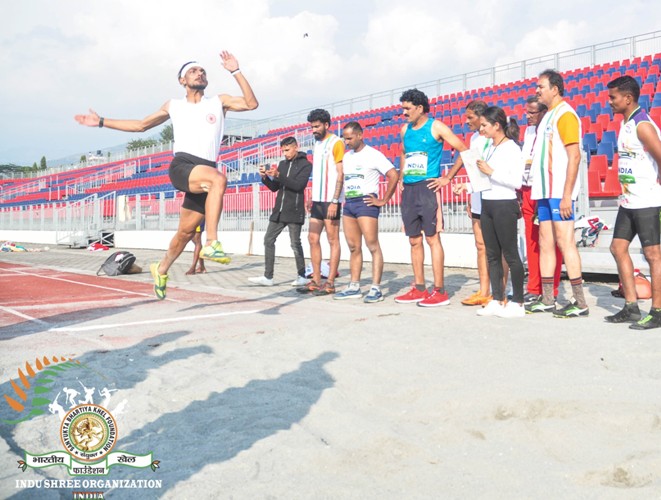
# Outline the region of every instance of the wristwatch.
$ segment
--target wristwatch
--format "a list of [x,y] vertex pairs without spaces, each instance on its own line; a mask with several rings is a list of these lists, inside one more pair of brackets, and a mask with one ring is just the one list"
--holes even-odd
[[339,199],[335,198],[334,197],[331,201],[331,203],[337,204],[339,203]]

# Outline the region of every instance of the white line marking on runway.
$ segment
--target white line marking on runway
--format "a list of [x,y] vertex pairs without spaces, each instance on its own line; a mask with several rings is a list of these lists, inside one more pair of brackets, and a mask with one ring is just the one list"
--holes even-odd
[[1,310],[8,313],[36,323],[44,325],[48,325],[48,323],[39,319],[29,316],[14,310],[14,309],[9,308],[2,306],[0,306],[0,310]]
[[165,318],[150,320],[122,323],[94,325],[79,327],[58,327],[49,329],[50,332],[76,332],[115,328],[120,328],[130,326],[145,325],[176,322],[187,321],[227,316],[236,315],[253,314],[261,312],[263,310],[251,310],[245,311],[227,312],[194,316],[182,316],[171,318]]
[[[142,297],[148,297],[153,298],[154,295],[137,292],[109,287],[81,282],[60,278],[25,272],[17,270],[10,270],[11,272],[23,275],[66,282],[80,285],[112,291],[141,296]],[[179,303],[183,302],[175,299],[167,298],[163,300]]]

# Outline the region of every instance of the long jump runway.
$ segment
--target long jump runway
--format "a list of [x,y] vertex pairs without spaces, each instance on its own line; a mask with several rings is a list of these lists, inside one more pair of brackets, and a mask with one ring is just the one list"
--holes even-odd
[[[144,283],[65,272],[44,268],[10,264],[0,262],[0,339],[6,335],[20,335],[22,331],[45,330],[51,332],[87,331],[192,321],[217,317],[256,313],[255,304],[249,304],[249,308],[241,307],[235,298],[171,287],[167,298],[161,303],[154,298],[151,286]],[[201,303],[208,309],[223,306],[222,311],[195,313],[195,309],[199,310]],[[188,307],[189,313],[180,313]]]

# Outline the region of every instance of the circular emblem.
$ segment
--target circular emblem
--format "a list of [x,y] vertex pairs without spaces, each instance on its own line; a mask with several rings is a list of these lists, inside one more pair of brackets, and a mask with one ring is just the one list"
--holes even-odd
[[206,118],[208,123],[212,124],[216,123],[217,119],[215,115],[213,114],[208,114]]
[[74,407],[66,414],[62,422],[60,432],[61,440],[67,452],[77,459],[88,462],[94,462],[100,460],[111,451],[115,444],[117,437],[116,421],[112,415],[103,407],[91,404],[85,404]]

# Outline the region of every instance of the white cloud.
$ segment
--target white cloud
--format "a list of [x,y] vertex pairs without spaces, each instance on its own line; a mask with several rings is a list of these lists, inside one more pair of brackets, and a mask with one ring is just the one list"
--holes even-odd
[[71,117],[91,106],[109,117],[138,118],[156,110],[167,99],[182,94],[175,75],[182,62],[195,58],[204,64],[209,74],[209,92],[238,92],[235,82],[221,66],[217,52],[225,48],[235,53],[260,102],[260,109],[237,117],[249,119],[263,118],[462,73],[602,41],[652,30],[661,12],[661,5],[634,0],[615,23],[612,12],[620,4],[611,0],[576,2],[559,0],[552,9],[548,4],[532,3],[522,9],[520,2],[481,0],[467,3],[445,0],[423,0],[407,5],[398,0],[363,1],[341,0],[319,5],[300,0],[198,0],[193,6],[170,0],[115,0],[108,2],[34,0],[8,3],[0,20],[0,63],[4,69],[0,85],[0,161],[34,162],[44,154],[50,159],[125,142],[135,137],[120,132],[87,129],[76,124]]
[[562,20],[550,26],[541,26],[525,34],[510,52],[496,59],[495,65],[507,63],[514,61],[520,61],[531,58],[559,52],[579,47],[579,40],[582,38],[584,33],[588,29],[588,25],[585,21],[573,22],[566,20]]

